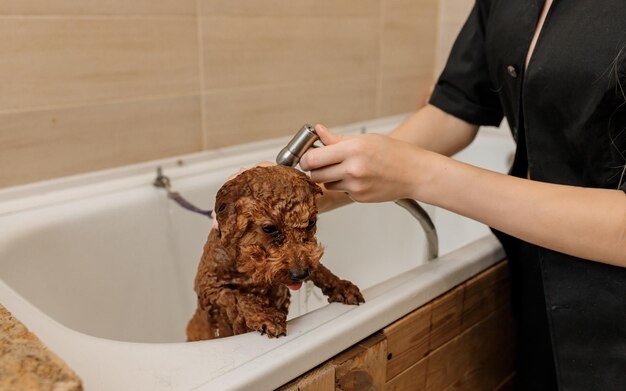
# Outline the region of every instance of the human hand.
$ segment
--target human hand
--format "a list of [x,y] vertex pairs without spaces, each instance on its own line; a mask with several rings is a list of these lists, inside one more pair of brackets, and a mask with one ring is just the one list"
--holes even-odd
[[316,125],[315,130],[325,146],[307,151],[299,162],[302,170],[311,171],[311,177],[315,182],[322,183],[328,190],[346,192],[353,200],[361,202],[377,202],[388,201],[403,198],[415,198],[416,188],[419,184],[417,173],[419,158],[425,151],[410,144],[381,135],[373,134],[346,136],[335,134],[322,125]]

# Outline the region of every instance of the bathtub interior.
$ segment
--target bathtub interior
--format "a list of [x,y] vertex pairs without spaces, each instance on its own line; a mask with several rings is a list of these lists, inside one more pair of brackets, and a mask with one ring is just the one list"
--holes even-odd
[[[0,251],[0,274],[5,282],[33,304],[67,327],[93,336],[133,342],[183,342],[186,323],[195,309],[194,277],[203,246],[210,227],[210,220],[181,209],[167,200],[157,191],[151,196],[130,191],[56,207],[48,221],[39,219],[38,230],[18,237]],[[339,212],[320,217],[318,239],[327,247],[322,262],[337,275],[366,288],[423,262],[423,235],[408,214],[393,205],[378,207],[366,205],[349,207]],[[308,284],[292,296],[290,319],[325,305],[325,300],[318,289]],[[189,195],[211,194],[212,190],[196,189],[198,194],[181,185]],[[41,211],[33,211],[31,216],[21,216],[36,219]]]
[[[36,307],[68,328],[90,335],[113,340],[140,342],[183,342],[185,326],[195,308],[193,281],[204,243],[211,226],[209,219],[181,209],[166,198],[163,191],[150,186],[151,177],[147,174],[143,185],[30,209],[1,217],[0,276],[5,283]],[[318,239],[326,248],[322,262],[339,277],[351,280],[362,289],[366,289],[425,263],[425,237],[416,221],[405,211],[392,203],[380,204],[356,204],[319,216]],[[217,190],[226,177],[240,166],[234,165],[187,175],[171,170],[173,186],[193,203],[210,209]],[[427,206],[440,233],[441,254],[489,233],[487,227],[444,211]],[[505,172],[510,148],[494,154],[490,139],[474,145],[459,158]],[[326,300],[318,289],[308,284],[292,296],[289,318],[293,318],[326,305]],[[269,160],[276,151],[273,147],[267,151]]]

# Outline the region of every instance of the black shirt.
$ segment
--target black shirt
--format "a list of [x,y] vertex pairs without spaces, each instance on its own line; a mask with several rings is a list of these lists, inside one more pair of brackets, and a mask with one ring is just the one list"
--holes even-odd
[[[498,125],[505,115],[519,147],[511,174],[546,182],[588,187],[626,190],[626,4],[626,0],[555,0],[548,14],[526,72],[524,64],[544,0],[478,0],[459,36],[429,102],[458,118],[479,125]],[[626,390],[626,269],[580,259],[528,244],[498,232],[510,261],[514,291],[513,301],[519,324],[518,384],[522,389],[611,390]]]

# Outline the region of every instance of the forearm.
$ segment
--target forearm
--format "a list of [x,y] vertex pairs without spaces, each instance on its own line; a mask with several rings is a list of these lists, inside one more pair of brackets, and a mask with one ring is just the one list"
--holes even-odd
[[477,125],[470,124],[444,112],[435,106],[430,105],[426,105],[413,114],[396,129],[390,133],[390,137],[407,142],[425,149],[445,155],[450,156],[460,151],[472,142],[476,135],[478,129]]
[[414,190],[415,198],[439,206],[484,223],[510,235],[540,246],[586,259],[626,267],[626,196],[622,191],[557,185],[517,178],[474,167],[442,156],[423,152],[429,156],[417,159],[415,174],[420,173],[420,178],[415,178],[415,183],[421,183]]

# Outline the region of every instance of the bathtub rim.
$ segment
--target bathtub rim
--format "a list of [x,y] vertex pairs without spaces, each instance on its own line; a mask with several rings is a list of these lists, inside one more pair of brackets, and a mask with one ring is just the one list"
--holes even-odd
[[[505,258],[503,249],[493,235],[487,235],[431,262],[419,266],[370,288],[364,292],[367,302],[359,306],[347,306],[335,303],[322,307],[289,322],[288,336],[272,340],[253,332],[224,339],[194,342],[148,343],[117,341],[87,335],[63,325],[27,301],[0,279],[0,295],[3,299],[2,304],[78,374],[86,387],[100,377],[103,383],[109,383],[108,375],[96,369],[107,365],[108,359],[131,353],[134,358],[148,360],[155,355],[167,355],[169,359],[179,354],[181,358],[200,357],[213,354],[220,350],[232,349],[232,345],[247,346],[247,351],[225,365],[195,374],[196,384],[188,390],[246,390],[253,386],[257,389],[274,389],[290,381],[360,341]],[[174,389],[178,389],[178,380],[189,375],[172,368],[172,362],[155,360],[151,365],[133,368],[125,367],[117,368],[114,372],[127,379],[141,371],[145,375],[168,378]],[[82,360],[90,360],[97,368],[89,372],[88,380],[80,374],[86,374]],[[189,355],[180,355],[182,350],[194,353]],[[142,381],[137,387],[146,386]],[[67,345],[80,345],[68,348]]]
[[[174,156],[67,176],[0,188],[0,216],[19,212],[25,210],[116,191],[130,189],[152,183],[156,176],[156,167],[161,165],[165,174],[172,179],[181,179],[201,173],[205,173],[232,166],[234,160],[241,162],[241,156],[245,156],[244,164],[255,164],[264,159],[268,159],[268,150],[277,153],[292,136],[285,136],[265,140]],[[404,120],[408,114],[401,114],[332,128],[334,132],[339,134],[374,133],[387,133]]]
[[[299,373],[294,375],[294,363],[299,361],[300,357],[285,358],[283,347],[267,353],[260,362],[248,362],[235,369],[248,374],[253,374],[254,380],[242,379],[233,370],[229,371],[214,379],[193,389],[207,391],[216,389],[235,390],[247,390],[255,387],[274,389],[283,385],[353,345],[379,331],[383,328],[474,276],[505,259],[505,253],[498,240],[490,234],[449,253],[434,261],[418,266],[405,274],[386,281],[386,285],[398,283],[397,279],[404,280],[383,294],[375,297],[367,314],[360,312],[353,312],[354,318],[348,320],[349,310],[334,318],[334,331],[341,331],[343,336],[349,335],[349,343],[345,339],[339,342],[340,335],[336,334],[330,337],[321,327],[311,330],[308,339],[316,339],[316,347],[319,352],[321,339],[325,348],[332,352],[312,365],[309,363],[297,365]],[[367,328],[356,330],[351,327],[351,323],[358,319],[358,324],[368,324]],[[468,261],[460,261],[456,258],[470,255],[475,257]],[[394,300],[394,306],[387,306],[391,295]],[[343,347],[337,350],[337,346]]]
[[[264,159],[268,159],[267,152],[280,150],[292,136],[286,136],[277,138],[169,157],[143,162],[67,176],[0,188],[0,216],[17,213],[25,210],[48,206],[77,199],[130,189],[152,183],[156,177],[156,167],[162,167],[166,175],[172,179],[181,179],[201,173],[207,173],[228,167],[239,156],[246,155],[245,164],[255,164]],[[371,133],[387,134],[406,119],[412,113],[405,113],[333,128],[333,132],[340,134]],[[511,139],[506,121],[499,127],[481,127],[480,132],[499,139]]]

